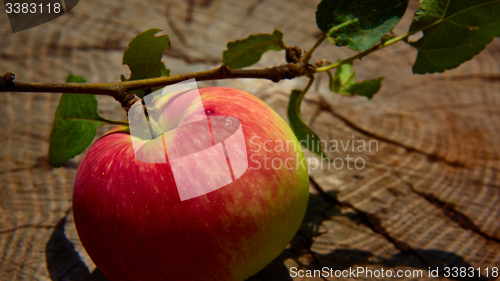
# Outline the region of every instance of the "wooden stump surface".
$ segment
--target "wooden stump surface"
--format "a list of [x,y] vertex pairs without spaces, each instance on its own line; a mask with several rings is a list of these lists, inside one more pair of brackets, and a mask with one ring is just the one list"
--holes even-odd
[[[309,207],[302,228],[287,249],[270,265],[251,280],[325,280],[321,278],[291,278],[288,268],[313,269],[329,267],[335,270],[363,267],[375,270],[422,269],[426,275],[428,267],[452,266],[482,268],[500,265],[500,42],[497,38],[478,56],[457,69],[440,74],[417,76],[410,71],[417,52],[402,42],[355,62],[358,80],[386,76],[381,91],[371,102],[364,98],[333,95],[327,88],[327,77],[320,75],[303,105],[302,114],[323,139],[339,144],[338,151],[329,153],[330,157],[344,160],[344,168],[331,167],[310,159],[311,194]],[[160,28],[171,37],[172,49],[165,52],[163,60],[173,75],[210,69],[218,65],[226,43],[253,33],[271,33],[275,26],[283,31],[286,44],[310,49],[318,35],[314,14],[318,1],[294,0],[275,0],[107,1],[83,0],[68,14],[41,26],[12,34],[6,12],[0,8],[0,72],[14,71],[19,81],[61,82],[70,74],[81,75],[91,82],[118,82],[120,74],[129,75],[127,67],[121,65],[122,55],[132,37],[149,28]],[[0,93],[0,243],[0,280],[101,280],[97,273],[91,274],[95,267],[79,242],[70,213],[73,182],[81,155],[70,161],[64,168],[51,169],[47,162],[49,133],[60,94],[40,93]],[[305,87],[307,79],[301,78],[275,84],[264,80],[235,80],[200,82],[199,87],[217,85],[239,88],[256,95],[268,103],[285,119],[290,89]],[[353,51],[323,43],[312,59],[326,58],[333,61],[352,55]],[[99,97],[100,111],[106,118],[125,119],[125,113],[112,98]],[[269,52],[255,67],[276,65],[284,62],[284,52]],[[419,1],[411,1],[410,8],[395,33],[402,34],[407,28]],[[328,278],[328,280],[373,280],[368,277]],[[436,278],[401,278],[405,280],[449,280],[442,275]],[[359,151],[358,143],[372,143],[369,151]],[[364,169],[353,168],[357,158],[358,168],[364,160]],[[402,280],[397,278],[379,278],[379,280]],[[100,129],[101,135],[110,127]]]

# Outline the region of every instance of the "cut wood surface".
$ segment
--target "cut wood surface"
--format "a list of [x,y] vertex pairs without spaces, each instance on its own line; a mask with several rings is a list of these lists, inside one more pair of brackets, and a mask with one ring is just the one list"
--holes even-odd
[[[292,278],[289,268],[318,269],[326,267],[338,270],[360,267],[375,270],[422,270],[424,278],[377,278],[381,280],[449,280],[443,275],[429,279],[427,269],[448,266],[483,268],[500,267],[500,72],[500,41],[496,38],[481,54],[457,69],[440,74],[418,76],[412,74],[411,67],[417,52],[402,42],[357,61],[354,66],[359,80],[386,76],[382,90],[372,99],[334,95],[327,89],[327,75],[319,75],[302,108],[303,117],[329,145],[329,156],[338,160],[333,167],[309,154],[311,191],[309,208],[302,227],[287,249],[270,265],[250,280],[373,280],[369,277],[309,278]],[[134,35],[150,28],[159,28],[171,37],[172,49],[164,53],[163,60],[173,75],[211,69],[219,64],[227,42],[245,37],[252,33],[271,33],[276,27],[283,31],[285,43],[307,49],[313,45],[319,34],[315,21],[315,10],[319,1],[289,0],[96,1],[86,0],[79,3],[70,13],[46,24],[13,35],[4,9],[0,9],[0,72],[13,71],[21,82],[63,82],[68,74],[84,76],[89,82],[118,82],[121,73],[128,77],[128,68],[121,65],[123,52]],[[102,280],[91,261],[79,242],[71,215],[72,190],[77,166],[83,156],[78,156],[60,169],[51,169],[47,163],[49,133],[60,94],[51,93],[0,93],[0,209],[0,280]],[[260,97],[286,119],[286,108],[290,90],[306,86],[307,78],[275,82],[247,79],[200,82],[199,87],[216,85],[238,88]],[[330,45],[325,42],[313,56],[313,60],[346,58],[356,52]],[[106,117],[117,119],[127,118],[119,104],[109,97],[99,97],[100,112]],[[268,52],[255,67],[271,66],[283,63],[286,55],[282,52]],[[395,30],[398,35],[406,31],[419,1],[411,1],[410,9]],[[111,128],[104,126],[100,134]]]

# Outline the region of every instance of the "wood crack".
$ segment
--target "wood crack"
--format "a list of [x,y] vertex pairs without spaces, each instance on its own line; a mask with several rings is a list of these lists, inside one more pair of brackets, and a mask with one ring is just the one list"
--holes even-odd
[[184,46],[187,47],[188,45],[186,38],[183,33],[177,26],[175,22],[171,13],[171,5],[169,5],[167,4],[166,8],[165,17],[167,24],[170,28],[175,36],[179,39],[180,43]]
[[197,58],[193,57],[191,57],[185,53],[178,49],[172,48],[172,49],[164,51],[163,55],[177,59],[181,60],[187,64],[196,64],[200,63],[205,64],[216,64],[221,63],[221,59],[216,58],[204,57]]
[[360,222],[370,228],[373,232],[378,234],[385,238],[386,240],[402,253],[409,254],[415,256],[421,263],[427,267],[430,266],[420,254],[408,244],[393,237],[389,233],[381,224],[380,219],[374,215],[360,210],[355,207],[350,203],[345,201],[339,201],[338,199],[331,196],[323,190],[317,182],[311,177],[309,177],[310,182],[316,191],[317,190],[321,196],[333,204],[338,203],[339,206],[346,207],[350,208],[355,211],[356,215],[360,218]]
[[265,0],[256,0],[256,1],[247,7],[246,12],[246,17],[251,17],[254,13],[257,8],[265,2]]
[[38,164],[37,165],[33,165],[28,167],[24,167],[16,168],[5,170],[0,171],[0,175],[11,173],[15,173],[19,172],[26,171],[38,168],[42,168],[42,165]]
[[469,216],[459,211],[454,205],[444,201],[436,197],[432,194],[421,192],[416,189],[413,184],[402,179],[402,178],[396,171],[394,174],[403,183],[409,187],[411,191],[412,191],[421,197],[434,206],[441,210],[446,217],[454,222],[464,229],[469,230],[489,241],[493,241],[500,244],[500,239],[496,237],[491,236],[482,231],[473,221]]
[[41,225],[28,224],[19,226],[9,229],[4,230],[0,230],[0,235],[9,233],[16,232],[17,230],[29,228],[42,229],[50,229],[56,227],[53,225]]
[[426,157],[433,162],[441,162],[454,167],[464,168],[468,167],[466,164],[458,161],[450,161],[443,157],[436,154],[429,153],[425,151],[412,147],[406,145],[406,144],[390,139],[380,136],[374,134],[362,128],[355,123],[339,114],[330,107],[330,108],[322,110],[329,112],[333,116],[343,121],[346,125],[352,129],[365,135],[390,144],[406,149],[409,153],[413,152]]

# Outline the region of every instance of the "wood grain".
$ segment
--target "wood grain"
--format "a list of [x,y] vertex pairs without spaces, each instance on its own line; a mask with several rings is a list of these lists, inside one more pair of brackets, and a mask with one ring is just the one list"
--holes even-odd
[[[373,100],[333,95],[328,91],[326,77],[322,75],[306,98],[302,114],[322,138],[329,141],[377,144],[377,149],[362,151],[348,147],[329,153],[332,158],[344,159],[344,168],[322,166],[311,170],[311,201],[303,226],[287,249],[270,265],[250,280],[325,280],[321,278],[290,278],[289,268],[321,269],[324,265],[338,271],[359,266],[374,269],[409,270],[448,266],[500,267],[500,110],[500,42],[497,38],[478,56],[457,69],[440,74],[419,76],[411,74],[411,66],[416,56],[416,51],[402,42],[355,62],[358,80],[386,76],[382,90]],[[79,3],[70,13],[44,25],[15,34],[11,31],[5,11],[0,12],[0,71],[14,71],[21,81],[54,82],[64,81],[68,73],[84,76],[90,82],[118,82],[120,74],[128,75],[128,68],[121,65],[121,57],[129,41],[138,33],[149,28],[160,28],[171,37],[172,49],[165,52],[163,60],[173,74],[206,70],[218,65],[227,41],[245,37],[251,33],[271,33],[275,26],[283,31],[285,43],[306,49],[313,45],[317,35],[314,14],[318,1],[294,0],[248,0],[146,1],[130,0],[110,2],[87,0]],[[91,275],[95,267],[79,242],[71,216],[72,185],[81,155],[70,161],[63,169],[52,169],[47,165],[48,139],[59,94],[37,93],[0,93],[1,135],[0,142],[0,280],[100,280],[96,273]],[[305,87],[306,78],[274,83],[268,81],[240,80],[201,82],[199,86],[219,85],[243,89],[260,97],[285,118],[288,97],[291,89]],[[327,58],[333,61],[355,53],[347,49],[330,46],[325,43],[317,51],[313,59]],[[126,117],[118,104],[110,98],[99,97],[100,112],[107,118],[122,119]],[[256,67],[284,63],[284,52],[269,52]],[[395,31],[399,34],[404,33],[419,2],[411,1],[410,10]],[[364,159],[364,169],[353,168],[355,159]],[[372,280],[368,277],[346,277],[333,280]],[[443,275],[431,280],[448,280]],[[347,168],[346,156],[351,158]]]

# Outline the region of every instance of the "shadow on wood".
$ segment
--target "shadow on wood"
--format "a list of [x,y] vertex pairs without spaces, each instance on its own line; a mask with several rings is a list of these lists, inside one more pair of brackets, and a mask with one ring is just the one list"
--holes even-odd
[[[292,280],[291,273],[285,265],[285,261],[291,259],[300,266],[297,270],[320,270],[324,267],[337,271],[349,270],[351,268],[377,266],[394,271],[396,267],[405,270],[421,270],[423,278],[428,277],[428,268],[434,269],[438,268],[439,276],[444,278],[445,267],[468,268],[473,267],[460,256],[451,252],[429,249],[416,249],[406,248],[389,258],[378,256],[368,251],[356,249],[338,248],[326,254],[318,254],[310,249],[313,239],[325,233],[318,232],[321,224],[332,216],[342,216],[358,223],[367,223],[367,219],[361,214],[341,214],[340,205],[333,192],[327,192],[321,195],[310,194],[310,202],[301,228],[291,243],[292,247],[287,249],[276,259],[262,271],[248,279],[248,281],[262,281],[266,280],[287,281]],[[309,256],[312,262],[305,265],[299,257]],[[454,280],[464,280],[468,279],[450,276],[446,278]],[[476,277],[475,280],[489,280],[483,277]],[[372,268],[373,271],[380,268]]]
[[[299,231],[291,243],[291,247],[287,249],[269,265],[257,274],[246,280],[250,281],[273,280],[288,281],[292,280],[289,269],[285,264],[285,260],[292,259],[303,269],[320,270],[324,267],[337,271],[348,270],[353,267],[365,267],[371,265],[380,265],[384,268],[391,269],[398,267],[417,269],[422,269],[425,277],[427,273],[425,272],[429,267],[433,269],[438,268],[441,275],[445,272],[444,267],[472,267],[463,258],[453,253],[438,250],[420,249],[405,249],[389,258],[380,257],[368,251],[355,249],[338,248],[327,254],[317,254],[310,249],[313,239],[325,233],[319,232],[321,224],[332,216],[342,216],[358,223],[367,223],[367,219],[361,214],[342,214],[340,210],[341,205],[336,198],[334,192],[327,192],[321,195],[311,194],[307,211],[303,222]],[[69,211],[57,224],[46,247],[47,267],[52,281],[108,281],[101,271],[97,269],[91,274],[88,268],[81,259],[80,255],[76,252],[73,244],[66,236],[64,231]],[[313,261],[308,265],[302,264],[298,258],[304,255],[309,255]],[[462,280],[463,278],[448,277],[455,280]],[[476,280],[488,280],[484,278],[476,278]]]
[[60,219],[53,232],[46,246],[46,255],[47,267],[51,280],[56,281],[107,281],[107,279],[97,268],[91,275],[88,268],[82,260],[79,254],[75,250],[73,243],[65,236],[65,225],[67,221],[67,217],[71,210],[71,209],[66,212],[64,217]]

